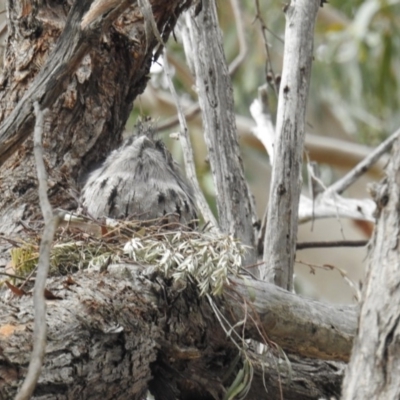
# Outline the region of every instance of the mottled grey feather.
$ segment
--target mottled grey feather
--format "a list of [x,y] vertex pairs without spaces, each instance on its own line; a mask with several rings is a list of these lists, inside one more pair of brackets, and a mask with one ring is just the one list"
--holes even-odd
[[171,155],[161,141],[155,141],[143,135],[138,137],[131,137],[118,149],[112,152],[101,167],[91,174],[84,187],[81,196],[82,204],[87,213],[95,218],[109,217],[119,219],[136,218],[144,220],[157,218],[172,214],[176,215],[168,221],[174,221],[190,226],[197,217],[196,209],[191,188],[181,175],[178,167],[173,160]]

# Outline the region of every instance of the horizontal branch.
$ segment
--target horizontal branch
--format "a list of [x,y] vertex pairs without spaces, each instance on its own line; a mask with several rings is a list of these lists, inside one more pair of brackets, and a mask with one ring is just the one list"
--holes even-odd
[[[59,394],[70,397],[79,392],[82,398],[90,398],[89,394],[100,393],[103,400],[127,398],[139,399],[153,375],[158,384],[163,384],[154,367],[162,368],[164,359],[167,363],[165,374],[177,371],[171,378],[199,386],[216,381],[226,375],[227,355],[235,357],[237,351],[222,329],[206,302],[198,298],[198,292],[189,286],[184,290],[164,283],[156,268],[131,265],[119,265],[111,264],[106,272],[86,271],[67,277],[48,278],[47,289],[54,299],[47,301],[48,347],[42,374],[36,393]],[[243,297],[247,299],[252,317],[261,322],[258,328],[247,319],[247,328],[251,337],[260,339],[258,329],[266,331],[269,338],[285,350],[325,358],[347,359],[355,330],[356,310],[351,307],[328,306],[318,302],[304,299],[271,285],[260,282],[236,280],[235,286],[226,290],[227,295],[239,292],[242,296],[227,296],[226,317],[235,312],[238,320],[243,319]],[[25,373],[30,354],[34,314],[31,296],[22,296],[11,302],[0,302],[0,314],[4,316],[0,325],[0,375],[8,378],[0,381],[0,398],[13,398]],[[265,358],[268,387],[275,393],[281,384],[290,394],[285,399],[315,399],[321,397],[323,389],[308,391],[290,381],[305,378],[309,370],[324,370],[324,377],[313,378],[308,387],[314,387],[318,379],[335,382],[340,390],[341,373],[318,360],[291,363],[292,373],[287,364],[282,365]],[[220,365],[224,367],[208,371],[211,355],[214,366]],[[255,378],[254,386],[263,385],[260,373]],[[8,293],[4,290],[0,296],[4,300]],[[208,350],[217,348],[215,355]],[[123,388],[123,395],[115,396]],[[249,399],[261,398],[253,394]],[[164,385],[155,390],[166,390]]]
[[313,205],[313,201],[307,197],[303,195],[300,198],[299,211],[299,224],[308,222],[314,219],[331,218],[347,218],[375,222],[374,211],[375,213],[376,206],[373,200],[369,199],[353,199],[345,198],[329,191],[325,191],[316,198]]
[[[145,322],[144,314],[153,319],[157,313],[151,306],[157,299],[149,293],[151,285],[142,285],[135,287],[129,280],[87,272],[83,274],[77,274],[72,277],[49,278],[46,287],[47,291],[52,294],[53,300],[47,300],[47,334],[48,344],[41,376],[34,394],[45,393],[51,397],[76,398],[76,393],[83,399],[95,398],[116,399],[119,387],[124,389],[125,396],[134,399],[145,390],[151,377],[150,365],[156,358],[155,340],[160,337],[158,329],[152,324]],[[17,390],[23,380],[32,350],[32,329],[34,321],[34,312],[31,296],[23,296],[10,302],[0,302],[1,323],[0,329],[0,377],[7,377],[0,380],[0,399],[14,399]],[[9,296],[6,290],[0,294],[2,300]],[[130,373],[134,367],[135,374]],[[143,309],[146,313],[141,315]]]
[[[155,343],[145,351],[156,352],[156,348],[162,345],[169,349],[177,343],[164,344],[166,337],[161,341],[156,331],[174,332],[172,340],[177,340],[177,330],[182,329],[182,335],[198,331],[201,337],[205,322],[207,326],[207,340],[220,342],[218,346],[229,346],[230,341],[215,319],[210,317],[210,312],[203,309],[205,302],[199,301],[197,291],[191,294],[179,287],[163,287],[162,279],[157,278],[157,269],[131,265],[109,265],[106,274],[87,271],[68,277],[49,278],[47,288],[57,299],[47,301],[48,317],[48,336],[51,340],[51,345],[47,353],[44,373],[47,377],[51,358],[56,356],[51,349],[59,355],[76,347],[76,360],[83,369],[77,368],[75,372],[62,364],[52,371],[57,377],[67,368],[71,383],[79,386],[79,382],[72,383],[79,375],[82,380],[86,379],[88,361],[83,357],[92,345],[83,339],[95,333],[97,343],[106,343],[112,332],[122,332],[132,341],[131,332],[135,337],[134,341],[148,345],[152,334]],[[357,322],[357,307],[330,305],[300,297],[270,284],[249,279],[244,280],[236,278],[226,292],[224,307],[225,316],[235,323],[246,318],[246,329],[250,339],[263,340],[258,332],[265,332],[269,338],[288,353],[292,352],[302,356],[345,361],[349,356]],[[0,348],[5,349],[0,358],[0,365],[9,365],[8,370],[18,369],[29,360],[33,318],[33,306],[30,296],[24,296],[11,303],[0,302],[0,313],[5,316],[0,324]],[[4,386],[12,383],[2,382],[0,386],[0,395],[4,393]],[[98,378],[102,379],[109,373],[105,367]],[[179,322],[174,322],[171,315],[176,312]],[[3,291],[0,296],[4,301],[7,291]],[[171,316],[166,323],[165,317],[166,313]],[[13,379],[23,379],[17,373]]]
[[[288,360],[280,359],[270,356],[267,352],[267,355],[257,357],[264,362],[262,369],[256,366],[252,384],[246,400],[255,400],[267,398],[272,399],[296,400],[327,399],[339,399],[341,394],[341,387],[346,364],[338,362],[330,362],[318,360],[302,359],[290,355]],[[265,386],[268,390],[268,395],[266,395]],[[276,368],[279,364],[279,370]]]
[[[268,338],[276,343],[286,351],[308,357],[336,360],[347,361],[350,355],[353,339],[356,332],[358,311],[356,306],[342,305],[333,305],[304,298],[268,283],[252,280],[241,280],[235,279],[235,289],[242,298],[246,299],[248,303],[247,311],[240,303],[240,299],[236,296],[227,298],[234,321],[247,319],[246,328],[253,339],[260,340],[260,330],[266,332]],[[246,313],[250,314],[253,320],[258,323],[252,322]]]

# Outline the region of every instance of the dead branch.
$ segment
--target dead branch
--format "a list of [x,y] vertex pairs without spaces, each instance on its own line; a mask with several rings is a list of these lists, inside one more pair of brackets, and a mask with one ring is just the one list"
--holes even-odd
[[383,154],[389,151],[392,147],[394,143],[400,135],[400,129],[398,129],[393,133],[385,140],[378,146],[366,157],[359,163],[348,173],[342,178],[330,186],[327,190],[329,192],[334,192],[340,194],[350,186],[361,176],[365,173],[381,158]]
[[400,387],[397,382],[398,372],[400,367],[399,346],[399,311],[397,306],[400,300],[400,263],[398,241],[400,192],[399,188],[400,172],[400,145],[398,137],[394,144],[391,160],[387,169],[387,177],[375,188],[374,199],[377,205],[377,223],[371,243],[371,249],[368,261],[366,278],[363,285],[362,302],[360,314],[359,325],[343,387],[343,399],[349,400],[378,398],[383,399],[397,399],[400,395]]
[[255,234],[253,225],[256,220],[255,215],[252,196],[245,180],[239,149],[233,104],[232,88],[225,56],[223,51],[222,40],[217,18],[215,2],[208,0],[203,2],[201,11],[196,18],[193,13],[186,15],[186,23],[190,33],[191,51],[185,50],[188,58],[193,57],[192,63],[195,67],[196,79],[196,84],[199,94],[199,101],[202,112],[206,143],[215,185],[219,222],[222,231],[232,234],[246,244],[254,248],[249,253],[246,263],[251,264],[255,262]]
[[301,186],[301,170],[305,132],[305,113],[310,79],[313,54],[313,35],[316,16],[320,5],[320,1],[300,0],[285,7],[287,21],[285,36],[284,62],[279,95],[274,152],[274,161],[268,206],[267,226],[264,245],[264,267],[261,275],[269,281],[287,289],[291,290],[293,286],[293,270],[298,221],[298,211]]

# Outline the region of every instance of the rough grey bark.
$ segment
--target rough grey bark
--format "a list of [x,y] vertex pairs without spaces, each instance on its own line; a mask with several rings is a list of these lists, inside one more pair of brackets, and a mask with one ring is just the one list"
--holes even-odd
[[[109,399],[140,399],[149,385],[157,400],[192,399],[201,394],[206,399],[220,398],[235,376],[241,366],[240,361],[230,376],[224,377],[237,355],[237,349],[227,337],[205,299],[199,299],[197,290],[190,285],[184,290],[166,281],[151,268],[146,269],[136,265],[110,265],[106,273],[84,271],[69,278],[59,277],[49,279],[47,288],[55,298],[47,301],[48,342],[44,367],[34,395],[34,399]],[[32,336],[33,310],[31,296],[15,297],[4,291],[0,305],[1,322],[0,329],[0,398],[12,399],[25,373],[30,354]],[[271,398],[279,398],[281,383],[286,399],[316,399],[339,393],[343,368],[342,364],[292,358],[291,366],[281,360],[278,368],[278,359],[269,353],[263,360],[268,393]],[[249,400],[265,398],[261,367],[256,365],[256,372]],[[240,308],[243,300],[239,299],[234,308]],[[273,290],[280,290],[272,285],[265,284]]]
[[387,170],[387,177],[376,187],[374,195],[377,206],[378,221],[371,244],[366,280],[364,284],[358,334],[356,338],[343,389],[343,399],[380,399],[385,400],[398,399],[400,395],[399,375],[400,371],[400,315],[399,311],[400,297],[400,254],[399,249],[400,211],[400,144],[398,139],[394,146],[391,160]]
[[286,24],[284,58],[280,88],[276,126],[276,133],[274,145],[274,162],[273,166],[268,207],[267,225],[264,244],[264,265],[262,275],[267,280],[289,290],[293,288],[293,272],[298,222],[298,207],[301,189],[301,170],[305,132],[305,115],[313,54],[313,39],[315,19],[320,5],[320,0],[294,0],[285,6]]
[[[354,337],[356,333],[358,310],[356,306],[333,305],[304,298],[268,283],[252,280],[241,281],[237,280],[235,289],[242,298],[251,299],[248,303],[248,309],[239,306],[241,302],[234,296],[232,301],[227,297],[227,304],[231,307],[230,312],[233,316],[232,323],[248,319],[246,327],[250,336],[259,341],[266,340],[260,336],[260,329],[271,340],[279,344],[282,348],[291,353],[314,358],[345,361],[349,359]],[[251,319],[257,322],[256,325]]]
[[[44,133],[45,161],[49,174],[49,194],[53,207],[76,208],[75,196],[71,194],[79,179],[93,165],[103,160],[108,153],[120,144],[122,132],[130,112],[134,98],[143,91],[148,80],[148,74],[152,59],[152,52],[159,43],[149,31],[146,35],[143,17],[134,5],[110,26],[107,19],[84,32],[80,29],[80,19],[89,6],[91,1],[76,1],[71,9],[67,0],[62,2],[10,1],[8,5],[9,29],[4,68],[1,80],[2,88],[0,95],[0,117],[3,121],[0,131],[0,149],[2,165],[0,169],[0,230],[6,234],[20,230],[19,221],[33,219],[39,215],[35,169],[30,138],[20,145],[32,130],[33,117],[32,100],[37,99],[42,107],[51,106],[51,113],[46,122]],[[165,1],[153,0],[153,10],[160,32],[167,38],[183,8],[189,6],[190,2],[183,0]],[[17,147],[19,151],[4,163]],[[24,49],[18,53],[13,49]]]
[[[334,362],[323,362],[314,360],[300,359],[289,355],[292,373],[289,372],[289,366],[281,359],[279,364],[281,372],[269,368],[276,364],[276,359],[267,358],[268,371],[264,377],[264,381],[268,389],[268,393],[265,392],[261,371],[258,369],[255,373],[255,378],[246,400],[257,399],[285,400],[328,399],[332,400],[339,398],[341,390],[341,384],[346,365],[347,364]],[[275,384],[281,380],[282,384],[281,388]]]
[[[67,283],[65,277],[52,280],[47,287],[58,299],[47,301],[48,341],[44,368],[34,395],[35,399],[118,399],[141,399],[152,377],[151,363],[156,361],[158,351],[163,342],[163,335],[161,327],[166,321],[163,312],[158,311],[156,306],[159,301],[157,285],[147,281],[136,286],[126,278],[106,276],[87,273],[75,275],[72,283]],[[11,302],[8,306],[2,303],[1,349],[1,371],[0,398],[12,399],[23,376],[30,356],[31,342],[31,328],[33,324],[33,312],[30,298],[24,296]],[[191,328],[180,325],[176,319],[178,310],[183,313],[184,298],[177,301],[175,310],[171,310],[175,317],[170,314],[175,339],[179,340],[179,330],[183,328],[188,334]],[[171,346],[170,355],[178,353],[177,343],[169,342]],[[191,332],[192,340],[199,339],[200,331]],[[193,324],[197,329],[196,317],[193,313]]]
[[243,167],[239,149],[233,101],[233,91],[227,63],[225,58],[222,39],[214,0],[203,0],[200,13],[195,16],[195,10],[191,10],[191,16],[186,18],[190,34],[191,50],[188,56],[193,61],[197,87],[209,159],[214,179],[220,228],[224,232],[230,233],[251,247],[245,262],[252,265],[256,260],[254,224],[256,220],[252,197],[244,177]]

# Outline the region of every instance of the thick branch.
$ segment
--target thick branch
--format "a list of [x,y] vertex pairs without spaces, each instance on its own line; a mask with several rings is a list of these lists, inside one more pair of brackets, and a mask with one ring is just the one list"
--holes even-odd
[[265,237],[264,254],[265,268],[263,272],[264,277],[280,286],[291,290],[293,285],[293,270],[297,232],[298,206],[301,188],[301,170],[305,132],[305,115],[313,54],[313,36],[315,20],[320,4],[320,0],[300,0],[290,3],[286,8],[286,16],[287,20],[285,38],[284,62],[280,87],[274,150],[274,160],[268,208],[268,223]]
[[[220,395],[233,379],[236,373],[223,383],[223,378],[237,354],[237,350],[222,329],[207,303],[198,298],[198,291],[189,285],[185,290],[165,282],[152,268],[144,270],[142,266],[110,265],[106,273],[84,271],[69,278],[61,277],[49,279],[47,288],[57,299],[47,301],[48,318],[48,346],[42,374],[35,392],[35,396],[46,395],[73,397],[73,393],[80,393],[80,398],[91,399],[112,399],[141,399],[149,384],[155,393],[161,393],[156,399],[193,399],[195,391]],[[325,347],[335,358],[346,358],[338,351],[346,351],[339,340],[336,354],[329,342],[335,335],[344,336],[339,316],[349,321],[356,315],[349,307],[347,317],[343,308],[326,306],[299,298],[272,285],[251,281],[257,300],[251,304],[249,288],[238,282],[236,289],[246,297],[249,304],[248,311],[253,314],[251,307],[261,312],[261,328],[283,348],[290,347],[298,340],[303,351],[312,348],[314,353],[328,356]],[[0,398],[12,398],[26,371],[25,367],[29,358],[32,335],[33,311],[31,297],[24,296],[10,303],[0,302],[0,312],[4,317],[0,326],[0,376]],[[341,378],[336,369],[320,361],[293,362],[290,370],[284,360],[278,368],[276,359],[271,355],[264,360],[267,386],[273,393],[279,393],[280,377],[286,399],[316,399],[329,394],[333,383],[339,393]],[[252,399],[261,398],[264,393],[260,368],[255,377]],[[228,309],[243,309],[243,300],[240,295],[228,300]],[[311,310],[315,310],[314,320],[307,333],[304,329],[305,320],[311,317]],[[247,322],[251,336],[259,338],[258,332],[248,318]],[[334,324],[325,340],[320,341],[321,331],[330,329],[323,324]],[[321,376],[312,378],[306,374],[317,369],[325,371]],[[303,323],[292,315],[303,313]],[[285,305],[275,309],[278,303]],[[234,292],[227,288],[227,294]],[[155,380],[150,384],[153,375]]]
[[[247,400],[272,399],[296,400],[325,399],[336,399],[340,397],[341,390],[341,386],[346,364],[337,362],[328,362],[316,360],[307,360],[289,356],[290,361],[273,359],[267,355],[265,358],[264,371],[260,368],[256,368],[254,378]],[[275,367],[279,361],[279,372]],[[268,393],[264,392],[266,386]]]
[[[134,288],[132,284],[126,280],[89,273],[85,275],[76,276],[67,283],[66,277],[48,280],[47,288],[59,299],[47,301],[47,338],[48,344],[43,370],[34,394],[39,397],[45,394],[65,398],[77,398],[76,393],[83,399],[121,399],[125,398],[140,399],[139,394],[145,392],[148,383],[151,378],[150,363],[156,360],[156,349],[155,342],[160,336],[159,329],[150,321],[158,314],[150,305],[157,300],[150,292],[151,286],[144,285]],[[12,399],[25,373],[31,352],[32,330],[34,317],[31,297],[25,296],[13,301],[12,305],[0,304],[0,312],[3,316],[0,328],[0,343],[1,347],[0,360],[0,399]]]
[[260,340],[260,332],[265,332],[268,338],[289,352],[308,357],[347,361],[349,358],[356,329],[358,312],[356,307],[344,305],[338,306],[311,300],[299,296],[268,283],[253,280],[237,281],[235,289],[249,304],[246,309],[240,304],[241,300],[235,296],[226,298],[235,321],[247,320],[247,329],[253,339]]
[[[253,225],[255,217],[251,194],[245,180],[239,149],[233,103],[232,86],[222,44],[222,39],[214,0],[207,0],[202,2],[202,10],[197,17],[187,15],[186,21],[189,27],[191,44],[190,55],[185,48],[188,57],[192,57],[196,75],[196,85],[198,90],[200,107],[202,111],[205,136],[211,168],[213,174],[216,193],[219,221],[222,231],[230,233],[237,237],[244,243],[253,247],[255,243],[255,238]],[[255,251],[250,251],[246,263],[255,263]]]

